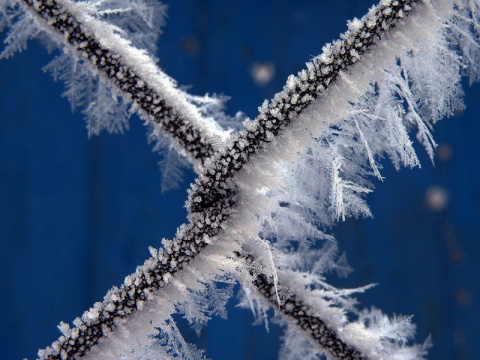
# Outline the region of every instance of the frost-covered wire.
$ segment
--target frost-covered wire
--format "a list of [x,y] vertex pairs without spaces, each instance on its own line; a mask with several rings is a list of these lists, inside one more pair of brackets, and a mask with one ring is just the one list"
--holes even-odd
[[[188,100],[182,91],[176,88],[175,82],[159,70],[152,59],[147,53],[132,46],[130,42],[123,38],[118,27],[99,20],[91,15],[87,4],[77,3],[66,0],[20,0],[27,14],[19,15],[31,17],[21,24],[31,27],[31,31],[19,32],[26,37],[33,37],[32,31],[55,31],[56,35],[64,39],[69,51],[74,51],[79,60],[86,60],[91,68],[99,72],[104,79],[108,79],[108,85],[113,86],[139,109],[145,119],[160,127],[172,140],[178,151],[189,156],[196,164],[214,153],[216,142],[221,143],[228,135],[211,121],[206,121]],[[6,38],[14,44],[23,43]],[[103,6],[110,5],[103,2],[99,3]],[[114,16],[115,12],[108,15]]]

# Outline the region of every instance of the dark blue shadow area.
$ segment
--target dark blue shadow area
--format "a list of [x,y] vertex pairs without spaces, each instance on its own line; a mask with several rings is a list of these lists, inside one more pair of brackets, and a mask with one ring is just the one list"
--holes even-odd
[[[162,194],[157,156],[146,142],[146,130],[137,116],[132,116],[130,130],[123,135],[104,134],[88,139],[81,113],[72,114],[67,100],[61,97],[64,88],[40,69],[53,58],[39,43],[31,43],[28,50],[0,64],[0,359],[34,358],[38,349],[48,345],[60,335],[56,325],[61,321],[70,322],[103,296],[112,285],[117,285],[149,256],[147,246],[160,246],[161,237],[171,238],[186,216],[184,205],[188,184],[194,180],[193,171],[187,173],[181,189]],[[386,161],[382,170],[386,182],[376,184],[376,191],[368,197],[375,219],[348,220],[333,230],[354,271],[347,279],[328,279],[337,285],[354,287],[376,282],[380,285],[358,297],[363,307],[376,306],[390,314],[413,314],[418,331],[416,341],[421,342],[431,333],[434,346],[430,352],[430,359],[475,359],[475,349],[480,340],[480,261],[480,158],[476,138],[480,132],[480,86],[466,87],[466,110],[457,116],[440,122],[435,130],[435,139],[440,145],[434,166],[418,146],[423,169],[395,171]],[[160,66],[182,85],[191,85],[192,94],[216,93],[230,96],[229,113],[242,111],[253,118],[258,106],[281,89],[288,75],[302,69],[306,61],[321,52],[322,44],[337,38],[346,28],[346,20],[363,15],[373,1],[245,1],[176,0],[169,3],[168,22],[159,43]],[[276,359],[282,330],[271,323],[269,333],[261,326],[252,326],[254,319],[250,312],[235,307],[236,298],[229,301],[228,320],[213,319],[199,337],[184,324],[187,339],[205,349],[208,356],[217,360]],[[432,196],[447,196],[442,207],[432,205]]]

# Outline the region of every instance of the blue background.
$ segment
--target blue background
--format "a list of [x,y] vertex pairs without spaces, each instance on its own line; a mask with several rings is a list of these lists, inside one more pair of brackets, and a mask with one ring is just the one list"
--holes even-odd
[[[64,87],[40,70],[53,57],[35,41],[26,51],[0,64],[0,359],[34,358],[38,349],[49,344],[60,335],[55,326],[62,320],[69,322],[101,298],[112,285],[117,284],[148,256],[147,246],[159,246],[162,237],[172,238],[177,226],[185,220],[186,187],[195,176],[189,171],[181,189],[161,194],[157,157],[146,143],[145,129],[135,115],[131,120],[131,129],[123,136],[106,134],[88,139],[81,114],[72,114],[67,100],[60,97]],[[477,146],[480,87],[475,85],[466,90],[467,110],[453,118],[442,121],[436,128],[435,137],[443,154],[433,167],[419,146],[423,169],[396,171],[387,162],[382,172],[386,179],[369,198],[375,220],[350,220],[333,230],[354,271],[346,280],[332,277],[330,281],[342,286],[357,286],[372,282],[380,285],[358,298],[364,306],[375,305],[388,313],[413,314],[418,328],[417,341],[421,342],[431,333],[434,344],[429,357],[433,359],[473,359],[480,340],[479,282],[480,186],[480,158]],[[346,20],[364,14],[372,1],[224,1],[178,0],[169,2],[168,22],[159,44],[160,66],[182,85],[192,85],[191,94],[222,93],[232,97],[228,107],[231,113],[241,110],[253,118],[261,102],[281,89],[288,75],[303,68],[304,62],[320,52],[323,44],[334,39],[345,30]],[[217,359],[273,359],[277,357],[281,329],[272,325],[268,334],[262,326],[252,327],[252,316],[248,311],[235,308],[233,299],[229,304],[229,320],[213,319],[199,338],[187,329],[186,337],[207,350],[207,356]],[[434,186],[444,189],[449,196],[447,206],[435,212],[429,207],[426,193]],[[250,71],[255,64],[274,66],[274,76],[268,83],[260,85],[254,81]]]

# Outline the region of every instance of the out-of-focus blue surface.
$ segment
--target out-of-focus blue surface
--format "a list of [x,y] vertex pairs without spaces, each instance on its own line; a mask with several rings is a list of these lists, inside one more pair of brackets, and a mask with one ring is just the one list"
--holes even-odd
[[[89,140],[80,114],[71,114],[69,102],[60,97],[64,87],[39,70],[52,58],[38,43],[31,43],[28,50],[0,64],[0,359],[34,358],[37,349],[46,346],[60,335],[55,326],[62,320],[69,322],[101,298],[112,285],[117,285],[147,257],[149,245],[158,246],[162,237],[170,238],[185,219],[186,186],[193,180],[193,173],[188,173],[182,189],[161,195],[157,158],[146,143],[145,130],[136,116],[131,119],[131,129],[124,136],[103,134]],[[480,133],[479,85],[466,89],[466,112],[438,124],[434,134],[442,152],[433,167],[419,146],[423,168],[396,172],[386,163],[382,173],[386,179],[369,198],[375,220],[349,220],[334,231],[354,270],[347,280],[330,279],[341,286],[358,286],[374,282],[380,285],[358,298],[364,306],[376,306],[389,313],[413,314],[418,328],[417,341],[421,342],[431,333],[434,346],[430,352],[430,359],[473,359],[480,340],[479,280],[480,226],[480,158],[476,139]],[[228,107],[231,113],[241,110],[253,118],[261,102],[281,89],[288,75],[301,69],[305,61],[320,52],[323,44],[334,39],[345,30],[346,20],[364,14],[371,1],[224,1],[178,0],[169,3],[169,19],[159,46],[160,66],[182,85],[192,85],[191,93],[222,93],[232,97]],[[263,327],[253,327],[251,313],[235,308],[235,298],[229,304],[229,320],[213,319],[199,338],[187,331],[187,337],[207,350],[207,356],[217,359],[275,359],[277,355],[281,330],[272,325],[268,334]],[[432,210],[427,194],[434,188],[446,190],[449,203],[441,210]],[[272,80],[260,86],[251,75],[256,65],[275,70]]]

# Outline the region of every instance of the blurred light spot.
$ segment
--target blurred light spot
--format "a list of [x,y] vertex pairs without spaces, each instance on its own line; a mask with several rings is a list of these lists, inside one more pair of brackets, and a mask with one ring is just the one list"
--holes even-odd
[[441,161],[445,162],[451,160],[451,159],[453,155],[453,151],[450,145],[448,144],[442,144],[438,147],[437,152],[437,156]]
[[444,223],[441,228],[441,231],[445,239],[447,247],[448,247],[451,259],[454,264],[458,264],[463,263],[466,259],[467,255],[462,248],[459,237],[458,236],[453,228],[452,224],[448,223]]
[[270,62],[264,62],[262,63],[255,63],[251,66],[250,71],[251,76],[257,84],[257,85],[261,86],[265,85],[270,82],[275,74],[275,65]]
[[461,306],[466,306],[470,304],[470,300],[471,300],[469,292],[465,289],[457,289],[455,293],[455,301]]
[[451,257],[452,261],[456,264],[462,263],[465,257],[465,255],[461,248],[456,248],[451,251]]
[[462,329],[455,329],[453,333],[454,341],[456,345],[465,345],[466,343],[466,335],[464,330]]
[[182,50],[189,55],[193,55],[197,54],[200,48],[198,41],[195,38],[191,37],[187,37],[182,40],[181,45]]
[[443,188],[438,186],[431,186],[427,191],[425,197],[425,201],[427,208],[433,211],[440,211],[445,209],[448,204],[449,198],[447,191]]

